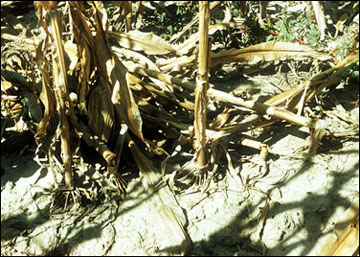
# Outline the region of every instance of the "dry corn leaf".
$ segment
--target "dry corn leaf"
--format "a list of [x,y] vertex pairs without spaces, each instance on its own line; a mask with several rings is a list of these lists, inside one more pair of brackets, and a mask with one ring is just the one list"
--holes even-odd
[[230,113],[228,109],[226,107],[223,112],[217,115],[213,122],[210,123],[209,126],[212,129],[217,130],[221,129],[221,127],[225,124],[228,119],[230,115]]
[[[261,114],[266,114],[277,117],[277,118],[284,119],[292,123],[308,127],[313,127],[314,125],[312,119],[303,116],[297,115],[291,112],[278,108],[256,102],[252,100],[248,100],[246,101],[241,98],[237,97],[233,95],[210,87],[207,91],[207,95],[219,101],[232,104],[238,106],[244,107],[251,110],[254,110]],[[136,72],[146,76],[153,77],[157,78],[172,85],[176,85],[184,88],[192,92],[196,89],[196,84],[190,81],[185,81],[179,78],[175,77],[152,70],[143,68],[143,67],[134,65],[133,67],[129,67],[130,72]]]
[[[78,100],[79,102],[78,106],[80,113],[84,115],[87,113],[86,102],[89,90],[90,90],[89,85],[91,70],[92,59],[92,55],[91,50],[93,49],[94,41],[90,28],[82,14],[81,9],[79,2],[75,2],[70,1],[69,3],[71,7],[69,8],[72,22],[72,30],[77,47],[76,52],[78,59],[74,69],[78,72],[77,77],[78,80],[76,88],[76,92],[78,96]],[[67,52],[71,49],[66,48]]]
[[231,19],[232,21],[233,14],[232,16],[232,11],[229,4],[225,4],[224,7],[224,17],[223,22],[230,22]]
[[129,13],[131,13],[132,8],[132,4],[131,1],[112,1],[112,3],[113,3],[120,8],[120,14],[118,18],[117,17],[117,22],[121,22]]
[[130,60],[143,66],[155,70],[160,71],[156,64],[147,57],[138,52],[136,52],[132,50],[121,48],[115,46],[111,46],[111,50],[118,55],[119,59],[120,57],[120,56],[127,61],[131,61]]
[[319,248],[317,251],[317,256],[354,256],[358,255],[359,243],[359,204],[357,199],[344,213],[344,217],[336,223],[334,230],[335,234],[331,235]]
[[219,64],[224,64],[234,62],[244,62],[248,64],[255,64],[261,61],[269,61],[293,59],[298,60],[298,59],[309,58],[309,57],[324,60],[330,59],[330,56],[327,54],[317,52],[310,48],[306,46],[300,45],[296,43],[282,42],[268,42],[262,43],[256,45],[241,49],[233,50],[224,50],[217,53],[211,53],[211,68]]
[[137,135],[140,139],[144,140],[142,132],[142,126],[143,122],[138,108],[128,84],[128,73],[126,69],[116,57],[112,57],[115,59],[114,72],[111,73],[116,75],[112,77],[112,82],[114,86],[112,96],[112,101],[117,111],[129,127],[133,133]]
[[171,71],[180,72],[180,70],[183,74],[184,68],[185,70],[187,66],[193,67],[195,61],[196,55],[192,55],[190,56],[182,55],[184,56],[177,57],[173,57],[169,59],[161,59],[157,60],[157,63],[163,72],[167,72]]
[[[359,58],[358,51],[356,54],[350,55],[340,62],[334,66],[314,76],[307,81],[303,84],[295,88],[290,89],[279,94],[271,98],[263,103],[267,105],[277,106],[286,102],[287,104],[286,109],[290,110],[294,108],[299,110],[300,99],[303,94],[305,89],[304,101],[307,102],[311,100],[314,96],[326,87],[339,83],[342,78],[341,74],[346,66],[358,62]],[[307,88],[310,90],[305,90]]]
[[116,39],[119,44],[123,47],[136,51],[143,51],[149,55],[158,55],[167,54],[175,51],[171,45],[166,41],[160,37],[152,33],[147,33],[136,30],[134,30],[127,33],[113,32],[108,31],[107,34],[112,37]]
[[145,156],[136,144],[128,136],[130,149],[141,174],[143,184],[146,190],[154,193],[154,196],[158,198],[159,205],[157,210],[163,218],[166,225],[170,231],[169,235],[174,242],[174,245],[181,245],[181,254],[185,256],[190,248],[191,240],[184,228],[186,222],[186,218],[181,207],[178,204],[175,198],[171,192],[168,186],[160,186],[162,181],[161,174],[154,166],[151,160]]
[[[127,68],[129,64],[130,65],[132,65],[128,62],[134,62],[139,64],[145,67],[148,67],[155,70],[160,71],[158,67],[151,60],[145,56],[137,52],[131,50],[118,48],[119,47],[112,46],[111,49],[120,59],[121,54],[124,60],[125,59],[124,63]],[[172,88],[168,86],[163,82],[154,78],[150,78],[156,85],[160,86],[163,90],[172,92]]]
[[71,42],[72,41],[67,41],[64,45],[64,49],[70,62],[68,66],[68,72],[71,74],[73,74],[73,72],[75,69],[75,67],[78,62],[78,56],[79,56],[78,52],[77,45]]
[[36,140],[45,134],[51,117],[53,114],[55,107],[55,98],[54,93],[51,87],[50,77],[48,69],[48,64],[45,58],[42,54],[41,48],[45,41],[38,45],[37,50],[37,58],[38,66],[41,67],[42,86],[42,90],[39,97],[44,106],[44,114],[42,120],[39,122],[35,136]]
[[13,84],[9,81],[5,80],[1,80],[1,89],[2,93],[6,93],[6,91],[7,91],[14,88]]
[[[176,51],[177,55],[182,56],[188,54],[192,51],[193,48],[195,48],[199,39],[199,32],[192,34],[188,39],[181,44],[173,47],[177,50]],[[218,31],[222,31],[231,28],[237,28],[242,24],[235,22],[222,22],[224,23],[220,23],[212,25],[209,28],[208,35],[212,35]]]
[[[130,87],[134,90],[139,90],[140,86],[140,89],[145,88],[150,92],[155,93],[155,94],[184,108],[190,110],[194,111],[194,106],[193,102],[187,101],[185,98],[185,100],[181,97],[180,97],[176,94],[165,89],[165,90],[159,86],[159,83],[153,84],[155,83],[145,83],[135,76],[131,74],[129,74],[130,83]],[[165,83],[167,83],[162,81],[158,80],[160,82]],[[170,84],[169,87],[171,87]]]
[[95,37],[96,55],[99,66],[100,76],[103,76],[103,86],[108,86],[112,92],[111,100],[114,105],[116,112],[120,121],[124,121],[131,131],[141,139],[144,140],[142,132],[142,119],[137,105],[128,84],[128,71],[115,54],[114,56],[109,48],[103,27],[107,27],[105,25],[100,23],[100,20],[105,20],[106,12],[101,2],[96,2],[95,11],[95,19],[97,32]]

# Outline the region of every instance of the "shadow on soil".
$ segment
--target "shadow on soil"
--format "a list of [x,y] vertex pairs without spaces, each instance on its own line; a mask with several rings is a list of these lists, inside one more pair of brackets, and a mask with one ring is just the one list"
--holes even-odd
[[[224,228],[209,236],[208,240],[194,242],[189,254],[202,255],[218,255],[229,254],[229,248],[234,249],[241,247],[256,249],[260,252],[264,250],[270,255],[286,255],[301,244],[303,250],[300,255],[306,255],[314,248],[316,243],[322,235],[320,225],[327,222],[339,205],[346,209],[350,204],[348,200],[342,197],[339,192],[344,184],[352,178],[356,177],[359,166],[359,161],[354,166],[338,175],[332,174],[334,178],[331,186],[326,194],[310,194],[302,201],[279,205],[269,209],[267,217],[272,217],[296,208],[301,208],[305,214],[309,204],[322,202],[326,208],[326,212],[321,210],[308,214],[299,228],[293,232],[285,235],[280,244],[272,248],[264,248],[260,245],[251,245],[249,239],[239,236],[237,231],[254,228],[258,225],[259,219],[254,219],[245,225],[241,225],[241,220],[248,215],[246,211],[239,212],[231,222]],[[90,227],[84,227],[85,223],[80,221],[86,216],[90,215],[97,206],[92,205],[86,206],[72,216],[77,216],[74,223],[68,228],[67,236],[58,238],[56,245],[50,249],[47,249],[46,255],[66,255],[72,247],[79,243],[78,237],[83,241],[101,237],[102,230],[112,221],[118,217],[135,208],[145,201],[151,198],[156,192],[150,195],[148,194],[141,200],[137,201],[129,196],[132,192],[128,192],[128,197],[124,201],[133,201],[134,204],[121,210],[122,203],[107,205],[112,210],[108,220]],[[46,207],[42,209],[38,209],[38,215],[30,219],[25,212],[1,221],[1,240],[14,240],[19,236],[29,236],[28,240],[31,240],[30,235],[35,228],[40,225],[51,219],[50,207]],[[311,160],[304,162],[302,166],[295,172],[293,176],[287,179],[283,184],[289,183],[289,182],[310,169],[313,164]],[[309,236],[294,243],[288,243],[285,248],[283,244],[290,240],[297,233],[299,229],[305,229]],[[159,253],[165,253],[173,252],[181,247],[178,244],[168,248],[160,249]],[[264,205],[265,201],[264,199],[257,205],[252,206],[252,208],[259,208]],[[312,219],[317,219],[321,216],[321,223],[317,222],[312,222]],[[347,154],[354,151],[342,151],[338,154]],[[139,186],[142,186],[140,182],[132,188],[134,189]],[[269,194],[277,187],[273,187],[268,193]],[[232,240],[227,240],[230,236]]]
[[[194,242],[190,254],[199,255],[206,255],[210,256],[225,255],[229,255],[229,248],[235,249],[241,247],[243,253],[250,252],[254,254],[253,248],[257,250],[259,255],[263,254],[274,255],[287,255],[294,249],[300,246],[302,250],[299,256],[305,256],[313,249],[322,235],[320,226],[326,223],[334,213],[337,207],[341,206],[347,209],[351,204],[347,199],[342,197],[339,193],[343,185],[352,178],[356,177],[359,169],[359,161],[354,166],[347,170],[342,172],[339,176],[334,175],[333,183],[327,193],[322,195],[318,194],[311,194],[302,201],[294,202],[288,204],[276,205],[276,207],[270,208],[266,217],[272,217],[293,209],[301,208],[305,213],[305,218],[299,228],[292,233],[285,235],[281,243],[274,247],[266,249],[259,245],[251,245],[249,239],[240,236],[236,232],[241,230],[254,228],[259,224],[259,219],[254,219],[244,226],[240,224],[241,219],[248,215],[245,210],[238,213],[232,221],[224,228],[211,235],[208,240],[203,240],[198,242]],[[289,178],[284,184],[289,182],[296,177],[308,170],[312,166],[311,162],[304,162],[302,166],[295,172],[293,177]],[[300,229],[305,229],[308,236],[306,238],[299,240],[295,243],[289,243],[285,246],[283,245],[299,232]],[[320,202],[326,207],[326,211],[319,210],[314,212],[309,212],[308,209],[311,204]],[[179,246],[173,246],[159,251],[165,254]],[[258,208],[264,205],[264,200],[252,208]],[[319,219],[320,216],[321,222],[312,222],[316,219]],[[231,240],[226,240],[230,238],[231,236]]]
[[[50,205],[54,201],[54,197],[40,193],[36,197],[37,200],[41,197],[52,197],[52,200],[47,199],[48,204],[43,208],[37,207],[35,213],[29,213],[26,208],[19,214],[1,220],[1,240],[13,241],[15,246],[18,237],[24,237],[28,245],[32,238],[39,235],[31,236],[32,232],[38,227],[50,220],[56,220],[61,221],[56,223],[56,233],[58,233],[60,228],[66,227],[66,235],[62,234],[57,234],[55,245],[49,246],[43,254],[48,255],[62,256],[67,255],[74,246],[82,242],[96,238],[101,238],[103,230],[118,217],[130,211],[149,199],[156,193],[155,189],[151,194],[146,192],[142,192],[143,196],[136,194],[134,198],[130,196],[132,192],[128,192],[124,201],[120,198],[91,203],[81,207],[64,211],[61,207],[57,207],[55,211],[50,209]],[[94,225],[89,226],[89,222],[84,221],[84,217],[96,216],[101,206],[103,207],[100,213],[110,210],[109,218],[102,222],[98,222]],[[38,168],[38,165],[30,166],[25,175],[30,176],[34,174]],[[134,191],[139,187],[142,187],[141,182],[136,182],[132,187]],[[134,204],[125,208],[121,208],[126,201],[130,201]],[[12,178],[1,182],[5,185],[7,181],[18,180],[21,176],[19,173],[19,178]],[[71,224],[67,224],[71,218],[75,221]],[[46,230],[39,233],[48,233]],[[35,197],[32,198],[36,203]],[[39,177],[43,176],[41,173]]]

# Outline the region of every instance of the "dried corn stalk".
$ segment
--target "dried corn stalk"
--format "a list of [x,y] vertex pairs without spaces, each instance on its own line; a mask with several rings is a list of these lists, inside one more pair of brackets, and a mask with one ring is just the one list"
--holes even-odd
[[344,70],[346,66],[359,61],[359,53],[357,53],[350,55],[342,61],[327,70],[320,73],[314,76],[303,84],[296,88],[291,89],[283,92],[271,98],[264,102],[264,104],[274,106],[278,106],[286,102],[285,108],[289,110],[296,109],[300,109],[300,100],[302,95],[305,103],[309,101],[318,93],[326,87],[338,84],[342,78],[340,76]]
[[[67,70],[65,62],[65,55],[61,35],[62,31],[61,26],[61,19],[62,13],[56,10],[56,2],[48,1],[43,2],[39,2],[36,4],[37,8],[37,13],[40,18],[45,17],[49,18],[47,24],[45,20],[41,19],[41,23],[48,38],[53,43],[52,54],[52,69],[53,77],[52,84],[55,97],[59,134],[61,147],[60,148],[63,165],[65,182],[66,187],[71,188],[73,187],[72,171],[72,153],[70,147],[70,138],[69,117],[73,118],[74,116],[72,104],[70,100],[67,81]],[[42,125],[38,131],[37,135],[40,135],[44,133],[45,127],[44,123],[49,120],[49,112],[51,107],[48,103],[52,99],[43,99],[50,96],[47,85],[43,89],[42,99],[48,108],[42,121]],[[46,70],[44,70],[42,75],[45,75],[45,83],[49,83]]]
[[320,33],[320,40],[324,40],[325,36],[326,22],[325,16],[322,5],[320,2],[321,1],[311,1],[312,6],[314,11],[316,20]]
[[195,148],[197,155],[198,168],[200,172],[200,176],[202,176],[206,170],[207,164],[206,133],[206,117],[207,101],[208,79],[209,57],[209,47],[208,28],[210,20],[209,6],[207,1],[200,1],[199,4],[200,24],[199,25],[200,36],[199,51],[199,60],[198,75],[195,92],[194,126],[195,134]]

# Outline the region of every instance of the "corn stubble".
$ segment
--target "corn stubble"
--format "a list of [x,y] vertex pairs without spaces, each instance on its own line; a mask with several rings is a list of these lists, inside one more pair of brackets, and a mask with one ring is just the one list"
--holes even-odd
[[[296,125],[308,127],[311,137],[309,155],[314,155],[325,132],[325,126],[322,121],[309,118],[301,115],[302,106],[323,89],[339,83],[341,74],[348,65],[358,62],[358,53],[350,56],[331,68],[316,75],[298,87],[274,96],[265,102],[247,100],[210,87],[208,80],[210,68],[234,62],[255,63],[259,61],[296,60],[310,58],[326,61],[330,59],[330,55],[317,52],[305,46],[286,42],[268,42],[241,49],[212,52],[209,36],[220,30],[240,29],[242,24],[234,22],[225,22],[210,26],[211,11],[221,6],[221,2],[199,2],[199,13],[187,27],[167,41],[154,34],[132,30],[128,32],[115,32],[108,29],[109,18],[103,2],[90,2],[86,7],[82,1],[68,1],[64,14],[54,1],[34,2],[42,33],[38,38],[21,40],[32,45],[36,55],[36,61],[42,77],[42,86],[37,98],[43,105],[43,115],[37,125],[35,137],[38,145],[37,153],[45,152],[56,177],[60,174],[63,178],[58,184],[73,192],[73,197],[80,196],[92,200],[104,194],[126,197],[126,181],[118,170],[125,150],[129,150],[124,158],[132,157],[132,167],[136,166],[140,172],[144,186],[158,198],[162,216],[168,221],[168,227],[174,232],[182,247],[181,252],[185,255],[190,247],[191,241],[185,230],[186,218],[172,193],[191,187],[198,187],[205,192],[218,168],[221,156],[227,159],[230,173],[236,173],[228,149],[229,143],[236,138],[244,145],[260,150],[265,163],[268,151],[267,145],[247,137],[242,134],[256,128],[263,128],[282,120]],[[83,159],[82,153],[75,144],[81,140],[96,150],[105,162],[105,168],[97,166],[96,171],[90,174],[88,170],[92,169]],[[193,157],[181,167],[170,172],[166,170],[168,160],[176,154],[177,145],[183,149],[186,144],[193,146],[187,155]],[[136,17],[131,15],[131,1],[115,2],[121,10],[117,22],[125,22],[128,30]],[[230,120],[229,109],[241,107],[248,115],[242,121]],[[176,43],[189,28],[199,22],[199,31],[182,43]],[[62,26],[66,16],[70,18],[68,23],[71,37],[63,37]],[[184,74],[190,74],[197,70],[195,82],[184,78]],[[218,111],[218,116],[212,123],[208,117],[211,111]],[[91,181],[91,186],[84,187],[79,181]],[[69,86],[68,75],[77,78]],[[2,37],[11,40],[13,36],[3,33]],[[10,85],[15,82],[9,77],[6,81]],[[184,119],[184,115],[189,115],[194,120]],[[217,110],[210,108],[210,104],[218,106]],[[73,179],[82,175],[86,180]],[[158,133],[157,137],[151,136],[154,132]],[[110,38],[118,44],[111,44]],[[161,160],[161,168],[156,167]],[[140,11],[142,3],[137,5]],[[260,118],[269,117],[265,121]],[[223,112],[219,111],[225,105]]]

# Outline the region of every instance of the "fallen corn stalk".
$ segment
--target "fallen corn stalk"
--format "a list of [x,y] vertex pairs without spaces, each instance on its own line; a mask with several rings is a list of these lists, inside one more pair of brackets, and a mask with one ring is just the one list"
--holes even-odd
[[359,53],[357,52],[356,54],[350,55],[342,61],[336,65],[314,76],[308,81],[299,87],[290,89],[279,94],[271,98],[264,102],[264,104],[274,106],[278,106],[287,101],[287,105],[286,109],[290,110],[294,109],[298,109],[301,107],[301,103],[300,99],[303,98],[303,102],[307,102],[312,99],[315,95],[325,88],[339,83],[343,77],[340,76],[344,70],[346,66],[359,61]]
[[[264,115],[266,114],[281,119],[286,120],[291,123],[311,128],[315,128],[316,122],[309,118],[303,116],[297,115],[289,111],[279,108],[249,100],[247,101],[228,93],[217,90],[210,87],[207,91],[207,95],[217,100],[227,103],[232,104],[246,108],[257,112],[260,114]],[[137,65],[133,65],[127,67],[130,72],[138,73],[145,76],[154,77],[167,83],[176,85],[184,88],[192,92],[194,91],[196,87],[194,82],[186,81],[154,70],[147,69],[141,66]]]

